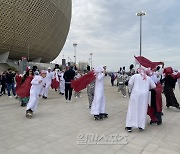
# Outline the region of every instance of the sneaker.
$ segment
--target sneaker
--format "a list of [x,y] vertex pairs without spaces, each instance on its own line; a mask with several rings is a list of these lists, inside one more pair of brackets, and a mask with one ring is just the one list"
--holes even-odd
[[157,124],[157,125],[161,125],[162,123],[162,121],[158,121]]
[[127,127],[125,128],[128,132],[132,132],[132,128],[131,127]]
[[138,127],[141,132],[143,129],[144,128]]
[[124,98],[126,98],[126,95],[123,95]]
[[19,96],[15,95],[14,98],[17,98]]
[[180,107],[175,107],[178,109],[180,109]]
[[33,114],[33,112],[28,112],[30,111],[26,112],[26,117],[30,119],[32,118]]
[[26,111],[26,117],[29,117],[31,115],[30,111]]
[[152,121],[151,119],[150,124],[151,126],[152,124],[155,125],[157,124],[157,121]]
[[44,96],[41,98],[48,99],[46,98],[48,97]]
[[66,104],[67,103],[70,101],[66,100]]
[[8,96],[10,98],[14,98],[12,96]]
[[74,97],[77,98],[78,98],[78,96]]

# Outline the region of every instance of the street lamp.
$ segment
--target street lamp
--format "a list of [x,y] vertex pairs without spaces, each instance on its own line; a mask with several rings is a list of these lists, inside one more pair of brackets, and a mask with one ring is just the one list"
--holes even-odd
[[139,12],[135,14],[138,16],[140,16],[140,57],[141,55],[141,47],[142,35],[141,37],[142,33],[142,16],[146,15],[146,12],[142,11]]
[[91,59],[90,57],[89,60],[89,64],[90,66]]
[[94,53],[90,53],[91,59],[91,71],[92,69],[92,54]]
[[74,51],[74,62],[76,66],[76,49],[77,43],[73,43]]

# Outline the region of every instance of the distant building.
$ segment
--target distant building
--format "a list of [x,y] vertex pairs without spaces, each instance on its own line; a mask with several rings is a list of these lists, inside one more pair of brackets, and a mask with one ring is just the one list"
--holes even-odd
[[87,62],[79,62],[78,65],[78,70],[82,70],[81,71],[87,70],[87,65],[89,65],[89,63]]

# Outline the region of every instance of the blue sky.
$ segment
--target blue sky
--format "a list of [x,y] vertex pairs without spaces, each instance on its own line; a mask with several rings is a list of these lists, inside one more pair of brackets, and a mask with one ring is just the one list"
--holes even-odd
[[180,2],[179,0],[129,0],[72,0],[72,18],[71,25],[67,40],[59,56],[54,61],[60,63],[64,53],[64,58],[68,59],[69,56],[73,62],[74,60],[74,53],[73,42],[77,43],[76,51],[77,61],[89,61],[90,53],[93,53],[92,60],[93,58],[93,67],[100,65],[107,65],[108,70],[114,71],[118,70],[120,66],[126,66],[127,69],[131,63],[134,63],[134,55],[139,56],[139,18],[135,12],[144,11],[147,13],[142,20],[142,55],[153,61],[161,61],[165,62],[165,66],[171,66],[175,68],[180,68],[180,17],[180,8],[179,10]]

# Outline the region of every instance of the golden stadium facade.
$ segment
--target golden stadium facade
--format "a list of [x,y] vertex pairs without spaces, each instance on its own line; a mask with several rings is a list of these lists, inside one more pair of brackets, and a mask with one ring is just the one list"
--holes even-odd
[[8,52],[8,59],[17,60],[21,59],[23,57],[27,57],[31,61],[38,59],[41,59],[41,62],[49,62],[55,59],[61,51],[63,47],[67,37],[69,31],[71,19],[72,1],[70,0],[0,0],[0,56]]

